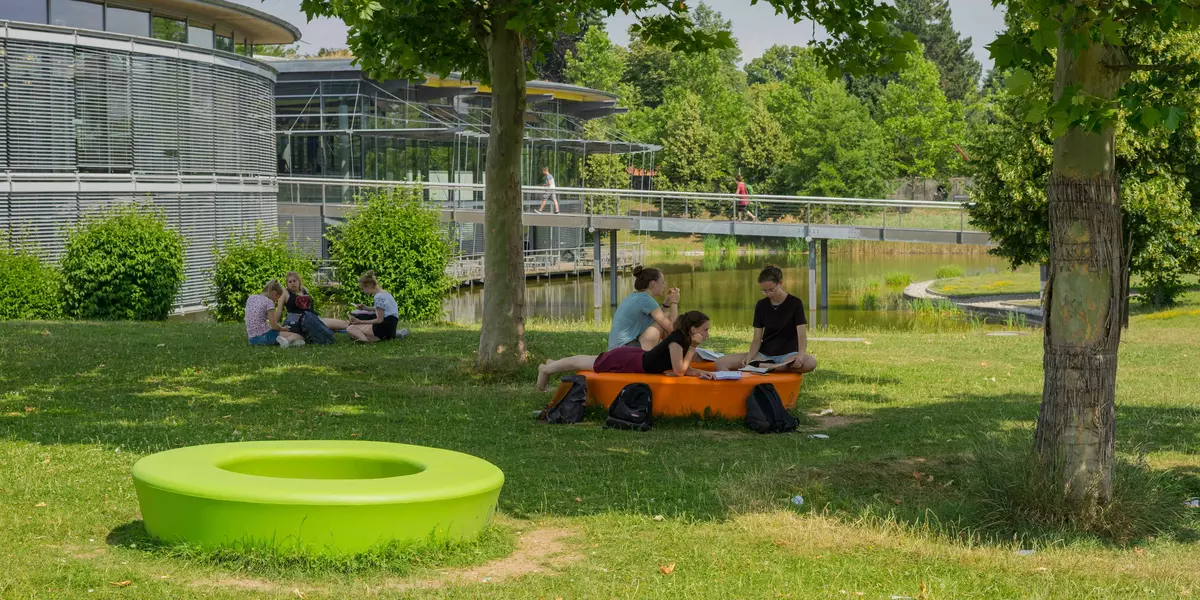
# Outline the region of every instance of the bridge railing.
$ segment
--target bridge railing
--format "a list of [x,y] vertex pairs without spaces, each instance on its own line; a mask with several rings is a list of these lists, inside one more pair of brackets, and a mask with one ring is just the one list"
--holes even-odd
[[[599,188],[548,188],[540,186],[526,186],[521,188],[523,210],[553,212],[556,199],[560,212],[568,214],[698,219],[725,221],[732,220],[881,227],[887,229],[903,228],[954,231],[975,231],[968,227],[968,202],[926,201],[771,195],[739,196],[735,194],[654,190],[623,190]],[[279,202],[347,204],[353,202],[355,197],[374,190],[397,188],[419,188],[428,204],[442,208],[483,209],[484,201],[484,184],[330,179],[284,177],[278,179]]]
[[[594,248],[581,246],[572,248],[558,248],[530,250],[524,252],[524,272],[529,276],[590,272],[595,264]],[[454,257],[446,272],[453,279],[463,283],[484,280],[484,254],[468,254]],[[638,243],[619,243],[617,250],[617,269],[631,268],[642,263],[642,245]],[[600,254],[600,267],[607,272],[612,266],[609,252],[606,247]]]

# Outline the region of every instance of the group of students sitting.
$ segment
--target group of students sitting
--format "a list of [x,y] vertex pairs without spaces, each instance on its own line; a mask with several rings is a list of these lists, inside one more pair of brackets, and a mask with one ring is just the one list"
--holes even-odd
[[[634,268],[634,292],[622,301],[614,314],[607,351],[597,356],[579,355],[547,362],[539,366],[537,385],[539,390],[546,391],[550,377],[559,372],[590,370],[600,373],[669,374],[712,379],[715,372],[691,368],[698,346],[708,339],[711,319],[699,310],[679,314],[680,290],[668,287],[664,275],[658,268]],[[752,364],[767,364],[793,372],[806,373],[816,370],[817,358],[807,353],[807,321],[803,302],[783,289],[782,269],[769,265],[758,275],[758,286],[764,298],[756,304],[753,319],[754,334],[748,352],[721,356],[715,363],[715,371],[735,370]],[[654,297],[664,297],[661,305]]]
[[[312,298],[297,272],[288,272],[285,281],[286,287],[275,280],[268,282],[261,293],[249,296],[245,306],[245,325],[249,344],[253,346],[278,345],[285,348],[305,345],[305,330],[315,326],[314,319],[330,331],[345,331],[355,342],[372,343],[407,336],[407,330],[397,331],[398,317],[398,306],[393,296],[379,286],[374,271],[368,271],[358,278],[359,289],[364,293],[373,296],[373,307],[358,304],[348,320],[319,317]],[[281,314],[286,314],[282,323],[278,320]]]

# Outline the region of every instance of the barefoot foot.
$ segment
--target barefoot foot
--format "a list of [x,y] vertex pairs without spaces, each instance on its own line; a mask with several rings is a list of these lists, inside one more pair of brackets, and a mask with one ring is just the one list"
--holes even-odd
[[548,381],[551,374],[547,368],[548,363],[544,363],[538,367],[537,388],[539,391],[544,392],[548,390]]

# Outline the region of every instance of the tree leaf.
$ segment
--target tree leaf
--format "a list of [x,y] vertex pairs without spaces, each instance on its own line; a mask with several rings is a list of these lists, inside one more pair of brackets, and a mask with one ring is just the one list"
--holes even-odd
[[1164,125],[1167,130],[1173,132],[1177,130],[1182,120],[1186,115],[1185,111],[1178,107],[1172,106],[1168,108],[1166,117],[1164,120]]
[[1147,107],[1142,110],[1140,117],[1141,122],[1147,129],[1151,129],[1162,123],[1163,119],[1162,113],[1157,109],[1153,107]]
[[1045,118],[1048,107],[1043,104],[1034,104],[1026,115],[1025,121],[1029,123],[1038,123],[1044,120]]
[[1018,68],[1013,71],[1006,81],[1006,86],[1009,92],[1016,94],[1021,94],[1025,92],[1033,82],[1033,76],[1031,72],[1023,68]]

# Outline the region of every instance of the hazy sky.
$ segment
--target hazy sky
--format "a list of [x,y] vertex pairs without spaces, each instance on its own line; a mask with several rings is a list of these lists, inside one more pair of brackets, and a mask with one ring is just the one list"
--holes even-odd
[[[803,45],[812,39],[812,25],[796,25],[774,11],[765,1],[750,7],[748,0],[705,0],[708,4],[720,12],[733,23],[733,34],[738,40],[745,62],[759,56],[765,50],[774,44]],[[321,19],[308,23],[299,9],[300,0],[233,0],[280,17],[299,27],[304,35],[301,43],[302,53],[315,53],[321,47],[345,47],[346,27],[339,21]],[[990,0],[950,0],[956,28],[964,35],[972,37],[976,55],[987,71],[992,63],[984,46],[993,40],[997,32],[1003,28],[1003,12],[992,8]],[[624,46],[628,43],[627,28],[634,20],[633,16],[618,15],[608,19],[609,34],[614,41]]]

